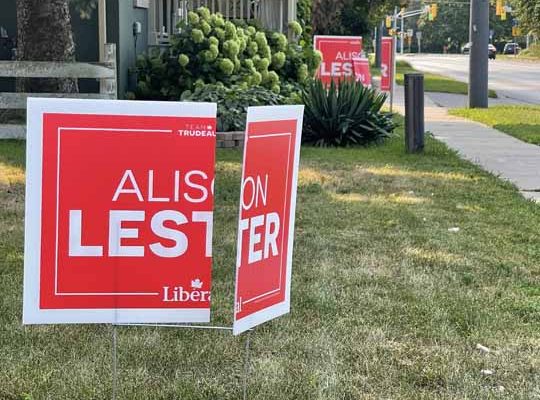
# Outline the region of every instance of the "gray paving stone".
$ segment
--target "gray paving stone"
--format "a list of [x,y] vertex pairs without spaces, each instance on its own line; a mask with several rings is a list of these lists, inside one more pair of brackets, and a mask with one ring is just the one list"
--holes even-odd
[[[462,118],[448,115],[447,108],[439,106],[431,98],[432,94],[427,93],[425,99],[425,122],[426,130],[432,133],[435,138],[445,143],[451,148],[457,151],[460,156],[478,165],[487,171],[514,184],[525,197],[539,201],[540,197],[540,146],[526,143],[511,136],[479,123]],[[395,96],[395,110],[404,114],[404,98],[403,87],[398,86]]]

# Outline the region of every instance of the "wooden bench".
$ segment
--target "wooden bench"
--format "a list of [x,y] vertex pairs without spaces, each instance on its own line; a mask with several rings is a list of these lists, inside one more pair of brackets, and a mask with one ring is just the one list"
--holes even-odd
[[[105,44],[105,62],[97,63],[63,62],[19,61],[0,61],[0,78],[67,78],[78,79],[87,78],[100,80],[100,93],[14,93],[0,92],[0,109],[26,109],[26,101],[28,97],[45,97],[91,99],[117,99],[117,91],[116,44]],[[26,126],[22,124],[0,124],[0,139],[7,139],[11,138],[22,139],[26,138]]]

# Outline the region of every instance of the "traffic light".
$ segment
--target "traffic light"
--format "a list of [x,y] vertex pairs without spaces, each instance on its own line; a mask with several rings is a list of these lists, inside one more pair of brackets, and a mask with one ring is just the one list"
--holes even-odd
[[502,21],[505,21],[507,18],[507,14],[506,7],[503,6],[501,11],[501,15],[500,16]]
[[388,29],[392,27],[392,17],[388,16],[386,18],[386,28],[388,28]]
[[503,11],[502,12],[503,6],[503,0],[496,0],[496,14],[497,16],[501,16]]
[[438,11],[438,4],[434,3],[431,4],[430,13],[432,17],[432,21],[433,20],[437,17]]

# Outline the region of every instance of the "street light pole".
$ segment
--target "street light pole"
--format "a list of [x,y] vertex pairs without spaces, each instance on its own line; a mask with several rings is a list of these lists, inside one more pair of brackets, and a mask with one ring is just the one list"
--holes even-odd
[[470,17],[470,40],[471,44],[469,62],[469,85],[468,89],[469,105],[470,108],[488,108],[488,85],[489,63],[488,53],[489,39],[489,0],[471,0]]

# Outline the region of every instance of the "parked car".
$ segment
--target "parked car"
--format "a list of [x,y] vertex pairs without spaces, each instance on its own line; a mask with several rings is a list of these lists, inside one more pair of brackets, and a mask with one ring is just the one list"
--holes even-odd
[[503,50],[503,54],[517,54],[521,51],[521,47],[517,43],[509,42],[510,43],[506,43]]
[[[496,59],[497,50],[496,49],[494,45],[490,44],[488,46],[488,57],[491,59]],[[463,46],[461,50],[462,54],[470,54],[470,51],[472,43],[470,41]]]

